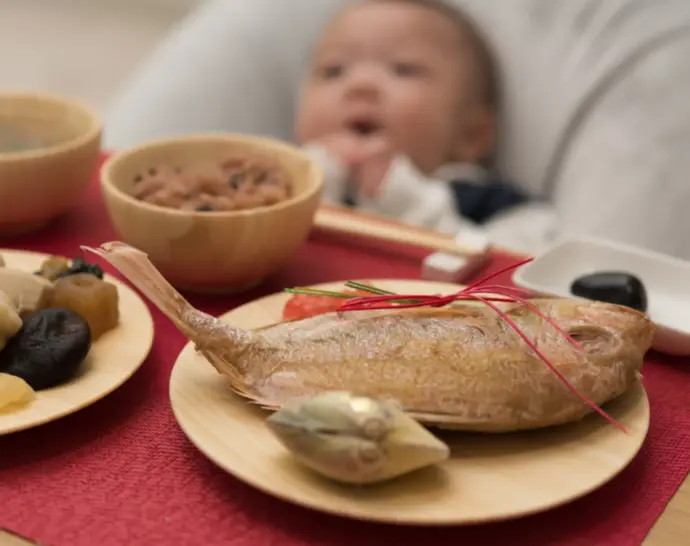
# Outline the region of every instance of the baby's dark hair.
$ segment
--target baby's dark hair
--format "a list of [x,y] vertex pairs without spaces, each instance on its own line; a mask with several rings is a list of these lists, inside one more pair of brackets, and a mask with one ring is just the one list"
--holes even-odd
[[472,54],[474,62],[474,80],[478,98],[487,107],[494,109],[498,106],[499,98],[498,72],[492,51],[484,35],[475,23],[465,14],[445,0],[366,0],[372,2],[381,2],[407,4],[417,6],[431,10],[447,18],[454,23],[460,33],[467,41],[472,50]]

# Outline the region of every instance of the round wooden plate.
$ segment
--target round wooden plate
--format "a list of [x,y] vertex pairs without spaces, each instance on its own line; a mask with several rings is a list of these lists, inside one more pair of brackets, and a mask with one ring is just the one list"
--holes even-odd
[[[287,501],[329,513],[365,520],[418,525],[457,525],[515,518],[556,507],[589,493],[612,479],[631,461],[641,448],[649,426],[649,404],[641,385],[605,407],[610,414],[631,429],[629,436],[594,414],[579,423],[540,431],[500,435],[487,435],[440,432],[439,436],[451,446],[453,456],[441,465],[425,469],[387,483],[363,487],[343,486],[321,477],[297,463],[269,432],[263,421],[269,415],[231,392],[228,382],[188,343],[181,353],[172,372],[170,390],[173,411],[183,431],[201,452],[229,473],[265,492]],[[289,293],[280,293],[249,303],[224,315],[223,320],[243,328],[254,328],[278,322]],[[401,293],[448,293],[458,290],[458,286],[420,281],[377,281],[375,285]],[[328,289],[342,288],[342,283],[329,283],[317,287]]]
[[[63,385],[54,388],[38,391],[33,402],[21,410],[11,413],[0,413],[0,436],[41,425],[73,413],[103,398],[127,381],[141,366],[149,353],[154,337],[153,321],[147,306],[132,289],[110,276],[106,276],[106,280],[116,285],[119,295],[120,324],[117,328],[104,334],[93,345],[77,376]],[[48,255],[31,252],[0,249],[0,255],[6,261],[6,266],[31,272],[37,270]]]

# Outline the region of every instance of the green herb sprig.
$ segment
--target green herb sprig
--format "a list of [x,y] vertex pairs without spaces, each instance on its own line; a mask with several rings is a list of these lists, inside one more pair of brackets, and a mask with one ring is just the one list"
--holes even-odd
[[[295,287],[293,288],[286,288],[285,291],[289,293],[317,296],[323,296],[344,299],[350,299],[358,297],[357,294],[342,292],[324,290],[305,287]],[[374,295],[395,295],[395,293],[370,285],[356,281],[346,281],[345,287]],[[417,303],[418,300],[405,299],[395,300],[395,303],[407,304],[412,303]]]

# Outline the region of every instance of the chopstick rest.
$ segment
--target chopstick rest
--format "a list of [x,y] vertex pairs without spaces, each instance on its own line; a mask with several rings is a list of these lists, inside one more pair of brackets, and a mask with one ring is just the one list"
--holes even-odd
[[463,256],[449,254],[441,252],[436,252],[429,255],[423,260],[421,274],[422,279],[432,281],[454,283],[461,283],[478,271],[486,264],[490,246],[488,238],[476,230],[469,227],[457,234],[455,240],[460,247],[471,248],[473,252]]

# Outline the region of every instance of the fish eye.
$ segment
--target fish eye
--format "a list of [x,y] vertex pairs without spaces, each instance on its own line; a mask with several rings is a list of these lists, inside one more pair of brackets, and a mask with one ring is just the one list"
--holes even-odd
[[575,342],[579,344],[586,353],[594,355],[603,355],[609,353],[613,353],[619,350],[622,343],[620,337],[602,327],[591,325],[582,325],[566,329],[566,332]]

